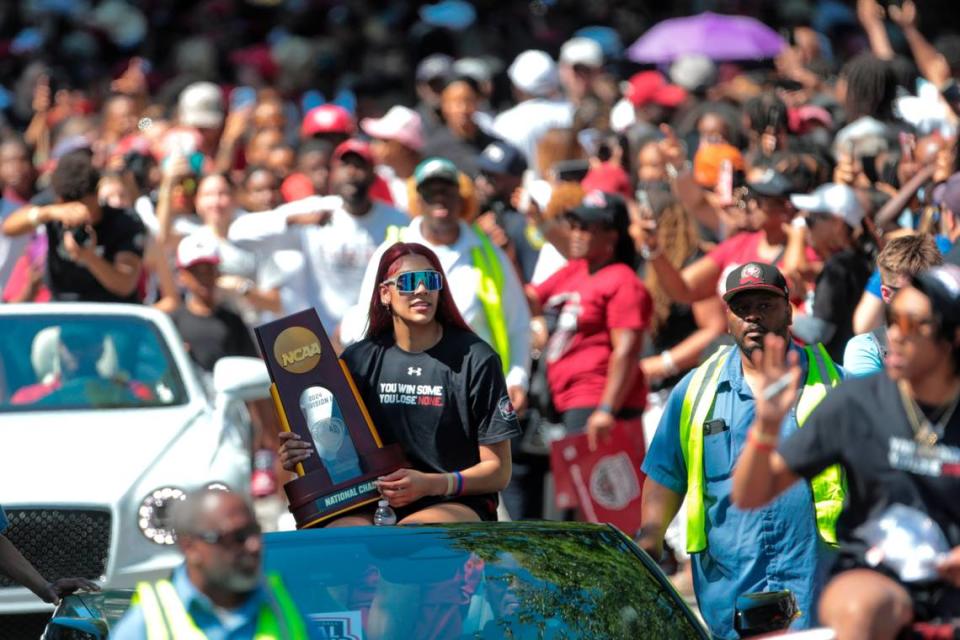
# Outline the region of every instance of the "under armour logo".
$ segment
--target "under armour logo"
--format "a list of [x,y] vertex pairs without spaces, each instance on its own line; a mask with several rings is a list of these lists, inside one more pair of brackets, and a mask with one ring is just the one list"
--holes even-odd
[[421,376],[422,372],[422,368],[418,367],[419,368],[409,367],[408,368],[408,375],[412,375]]

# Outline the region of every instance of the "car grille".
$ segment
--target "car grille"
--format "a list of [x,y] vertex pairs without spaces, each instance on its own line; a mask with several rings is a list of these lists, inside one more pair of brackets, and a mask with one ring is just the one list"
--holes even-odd
[[[96,580],[105,574],[109,555],[111,528],[111,515],[109,511],[90,510],[15,509],[6,510],[10,526],[4,534],[45,578],[52,580],[63,577],[81,577]],[[0,574],[0,588],[14,586],[13,581]]]

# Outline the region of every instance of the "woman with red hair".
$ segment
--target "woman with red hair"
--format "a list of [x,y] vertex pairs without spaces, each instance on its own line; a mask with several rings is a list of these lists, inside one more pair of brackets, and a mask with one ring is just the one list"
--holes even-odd
[[[500,361],[493,349],[470,330],[454,303],[437,256],[426,246],[414,243],[397,243],[385,251],[377,269],[376,287],[370,301],[369,324],[365,339],[344,350],[342,358],[357,384],[358,390],[385,441],[400,443],[412,465],[378,479],[380,492],[395,510],[401,524],[496,520],[497,492],[505,488],[511,477],[510,439],[521,432],[509,399]],[[283,433],[280,453],[284,468],[290,470],[314,453],[311,445],[292,433]],[[352,526],[372,524],[372,508],[337,519],[329,526]]]

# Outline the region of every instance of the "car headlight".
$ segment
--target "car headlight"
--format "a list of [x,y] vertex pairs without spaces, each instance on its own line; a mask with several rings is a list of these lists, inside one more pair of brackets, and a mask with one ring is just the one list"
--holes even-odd
[[171,545],[175,543],[176,539],[172,524],[171,513],[173,504],[185,498],[185,492],[179,488],[169,487],[164,487],[153,490],[142,502],[138,511],[138,523],[141,533],[152,542],[163,545]]

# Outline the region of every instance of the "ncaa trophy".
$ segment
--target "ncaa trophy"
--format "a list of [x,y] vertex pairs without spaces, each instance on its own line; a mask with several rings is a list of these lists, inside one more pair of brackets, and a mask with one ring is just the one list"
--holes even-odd
[[304,441],[312,444],[316,454],[297,465],[297,478],[283,485],[298,528],[313,527],[359,507],[376,502],[379,498],[375,480],[405,465],[407,461],[398,445],[384,445],[347,369],[337,356],[315,310],[308,309],[256,328],[255,332],[272,381],[271,394],[283,429],[297,433]]

